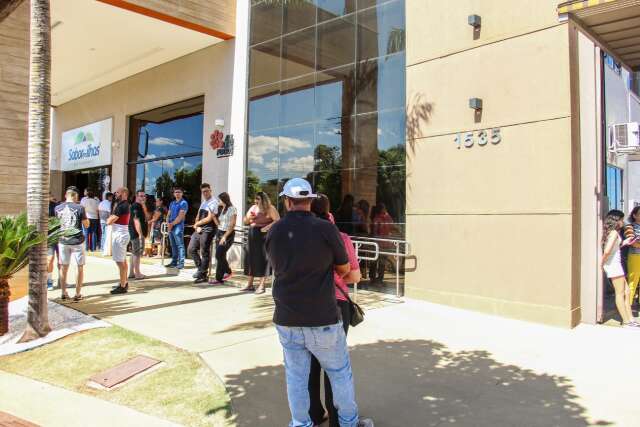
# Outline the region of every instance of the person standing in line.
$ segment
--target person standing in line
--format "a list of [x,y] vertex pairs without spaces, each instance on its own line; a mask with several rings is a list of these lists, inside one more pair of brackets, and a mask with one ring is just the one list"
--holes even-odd
[[[58,262],[58,273],[60,276],[61,269],[59,252],[57,242],[52,245],[48,245],[47,252],[47,288],[52,290],[54,286],[53,277],[54,262],[57,256]],[[58,202],[53,195],[49,192],[49,196],[48,217],[56,217],[55,209],[58,204]]]
[[126,187],[122,187],[115,191],[116,204],[111,215],[107,220],[107,225],[112,225],[112,258],[117,265],[119,272],[119,284],[111,290],[111,294],[122,294],[128,292],[128,284],[127,280],[128,274],[128,269],[126,257],[127,253],[127,249],[130,239],[129,229],[130,205],[128,201],[129,197],[129,191]]
[[81,290],[83,282],[83,269],[85,262],[85,249],[83,244],[85,239],[82,231],[82,227],[88,227],[89,223],[83,206],[77,203],[79,192],[76,187],[72,186],[67,188],[65,195],[66,201],[60,204],[55,207],[55,214],[60,220],[61,226],[61,230],[78,230],[74,234],[60,238],[59,243],[59,247],[60,261],[62,265],[59,282],[61,290],[61,299],[64,300],[70,299],[66,289],[68,271],[71,258],[75,260],[77,268],[76,283],[76,288],[74,301],[79,301],[83,298],[81,294]]
[[216,260],[216,264],[215,283],[221,284],[232,276],[232,272],[227,259],[227,253],[234,241],[235,235],[235,229],[237,218],[237,209],[233,206],[228,193],[224,192],[218,195],[219,205],[218,216],[215,220],[218,227],[216,235],[216,250],[215,254]]
[[632,236],[622,241],[619,232],[624,224],[624,213],[618,210],[610,210],[605,218],[603,230],[602,242],[603,252],[601,262],[601,267],[604,271],[614,287],[616,307],[622,319],[622,323],[623,327],[629,327],[638,328],[640,325],[633,318],[630,305],[628,301],[630,297],[629,288],[622,265],[620,250],[621,246],[632,244],[637,241],[636,237]]
[[[389,239],[393,230],[393,219],[389,214],[384,203],[380,202],[373,207],[371,214],[371,235],[375,238]],[[378,260],[372,262],[369,268],[369,275],[371,284],[377,283],[384,284],[384,277],[386,266],[389,260],[387,255],[379,255]],[[379,243],[380,250],[385,251],[393,250],[393,243],[383,241]]]
[[137,190],[134,202],[130,204],[130,211],[128,227],[131,245],[131,255],[130,270],[128,278],[131,279],[141,280],[147,278],[140,272],[140,262],[144,251],[145,237],[148,231],[146,216],[143,207],[146,202],[146,195],[144,190]]
[[[629,296],[627,300],[629,307],[629,311],[632,312],[632,308],[640,280],[640,240],[636,240],[633,244],[629,246],[627,256],[627,262],[626,266],[627,280],[629,288]],[[628,218],[628,223],[624,228],[624,238],[640,238],[640,206],[636,206],[632,210]]]
[[[325,413],[325,407],[327,408],[329,427],[339,427],[339,422],[337,409],[333,403],[333,395],[329,376],[324,372],[324,407],[320,396],[322,377],[321,367],[317,358],[312,355],[309,380],[310,406],[309,414],[315,425],[320,425],[326,420]],[[345,335],[348,335],[349,323],[346,319],[351,319],[351,307],[347,299],[348,291],[347,284],[357,283],[362,279],[358,260],[353,242],[347,234],[341,232],[340,234],[349,258],[350,271],[344,278],[334,272],[335,291],[338,308],[342,316]],[[331,222],[330,211],[330,203],[328,197],[319,193],[317,198],[312,201],[311,210],[316,217]]]
[[168,225],[169,239],[171,247],[171,251],[172,261],[165,267],[181,269],[184,268],[185,255],[184,234],[184,225],[186,214],[188,210],[188,202],[182,198],[184,194],[182,188],[178,187],[174,187],[174,194],[175,200],[171,202],[169,208]]
[[213,196],[211,187],[208,183],[204,183],[200,186],[202,197],[201,204],[199,208],[196,222],[194,224],[194,230],[188,248],[188,253],[194,261],[197,270],[193,276],[196,283],[200,283],[207,282],[210,262],[211,250],[211,246],[215,235],[216,229],[215,217],[218,211],[220,202],[217,198]]
[[151,222],[155,214],[156,199],[154,195],[150,194],[146,194],[145,199],[145,204],[143,205],[145,216],[147,223],[147,233],[145,237],[144,256],[151,257],[153,256],[153,242],[152,229]]
[[167,213],[167,210],[164,204],[164,200],[159,196],[155,201],[155,209],[151,221],[149,222],[149,226],[151,230],[152,248],[154,248],[162,244],[162,236],[161,229],[162,225],[165,221]]
[[[277,209],[272,205],[268,195],[261,191],[256,194],[254,204],[248,211],[244,219],[244,224],[249,226],[248,241],[248,256],[245,273],[248,277],[248,284],[240,290],[245,291],[252,291],[255,289],[255,294],[261,294],[265,292],[265,281],[268,274],[268,264],[264,245],[266,234],[272,226],[274,222],[280,219]],[[260,278],[260,283],[257,289],[253,285],[255,276]]]
[[101,237],[100,242],[100,246],[103,250],[105,247],[106,232],[107,220],[111,214],[112,203],[113,199],[113,194],[110,192],[106,192],[104,198],[105,199],[100,202],[98,207],[98,211],[100,222]]
[[98,239],[99,227],[100,223],[99,218],[99,201],[95,196],[93,190],[89,189],[85,189],[85,194],[80,203],[84,208],[89,222],[89,226],[85,228],[86,251],[95,251],[99,244]]
[[350,270],[349,258],[338,229],[328,221],[317,218],[310,212],[312,200],[316,197],[307,181],[298,177],[287,181],[281,193],[288,212],[282,219],[273,225],[266,238],[265,246],[275,277],[273,296],[275,304],[274,320],[284,355],[288,399],[292,419],[290,426],[312,427],[313,423],[309,415],[310,401],[308,385],[312,354],[318,359],[320,365],[328,374],[333,392],[333,400],[338,412],[338,419],[341,427],[374,427],[371,419],[359,419],[351,366],[341,315],[338,310],[334,280],[334,271],[343,278]]

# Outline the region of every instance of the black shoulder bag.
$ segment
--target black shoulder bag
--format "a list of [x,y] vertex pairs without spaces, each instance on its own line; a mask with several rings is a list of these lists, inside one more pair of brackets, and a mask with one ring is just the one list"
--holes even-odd
[[[356,326],[364,321],[364,312],[362,308],[350,298],[350,297],[340,286],[336,286],[345,297],[350,306],[350,316],[349,323],[352,327],[356,327]],[[345,319],[342,320],[345,321]]]

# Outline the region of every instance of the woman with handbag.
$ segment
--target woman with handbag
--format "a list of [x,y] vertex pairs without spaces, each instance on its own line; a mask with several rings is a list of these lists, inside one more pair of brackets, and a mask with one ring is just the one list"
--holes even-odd
[[[317,359],[312,356],[308,387],[310,398],[310,407],[309,414],[315,425],[320,425],[328,418],[330,427],[339,427],[338,413],[333,404],[333,396],[329,378],[326,374],[322,375],[320,365]],[[336,288],[336,298],[339,310],[341,314],[344,330],[347,335],[350,324],[354,325],[362,319],[362,313],[359,307],[352,302],[348,295],[348,283],[358,283],[361,278],[359,264],[353,243],[348,235],[340,232],[349,258],[350,272],[342,278],[334,271],[334,280]],[[312,201],[311,210],[318,218],[331,221],[329,200],[327,196],[319,193],[317,198]],[[325,404],[327,409],[326,414],[320,397],[321,381],[324,376]],[[355,314],[352,309],[359,312]]]
[[[249,226],[248,231],[248,255],[245,268],[245,273],[248,277],[248,284],[240,290],[243,291],[255,291],[256,295],[265,293],[265,282],[268,275],[268,263],[265,248],[265,238],[267,233],[273,224],[280,218],[276,208],[271,203],[267,194],[261,191],[255,195],[254,205],[248,211],[244,219],[244,224]],[[254,278],[261,279],[257,290],[254,286]]]

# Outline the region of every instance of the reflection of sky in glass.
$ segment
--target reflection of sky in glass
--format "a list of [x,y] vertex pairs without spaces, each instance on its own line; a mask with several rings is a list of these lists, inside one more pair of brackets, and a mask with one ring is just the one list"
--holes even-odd
[[387,150],[400,144],[405,145],[405,114],[404,110],[397,110],[395,111],[383,112],[378,114],[378,150]]
[[346,13],[345,2],[349,0],[314,0],[318,8],[330,13],[333,15],[340,16]]
[[378,73],[377,96],[378,109],[382,110],[391,108],[404,107],[405,99],[405,54],[397,54],[384,58],[378,59]]
[[249,131],[272,128],[278,126],[279,119],[278,118],[280,110],[280,98],[279,91],[273,95],[255,99],[249,102]]
[[[143,159],[151,159],[161,157],[171,156],[184,153],[197,152],[201,152],[203,144],[203,115],[200,114],[186,118],[182,118],[159,124],[153,123],[146,124],[145,127],[149,133],[148,144],[148,155]],[[140,154],[144,154],[145,133],[141,128],[139,147]]]
[[279,147],[280,165],[279,167],[280,177],[302,177],[313,170],[314,162],[313,154],[314,144],[314,125],[308,125],[306,126],[300,126],[282,129],[281,135],[279,139]]
[[397,2],[391,3],[381,6],[376,9],[368,10],[359,16],[375,14],[377,17],[378,51],[379,55],[383,55],[386,54],[390,37],[393,31],[398,29],[403,30],[405,29],[404,8],[404,2],[398,0]]
[[276,178],[278,170],[278,132],[272,131],[270,132],[261,132],[250,134],[248,140],[248,169],[263,180]]
[[343,81],[336,81],[338,82],[319,84],[316,88],[316,119],[322,119],[340,117],[342,114],[342,101]]
[[314,105],[314,88],[313,86],[299,90],[294,90],[282,93],[281,98],[281,112],[280,116],[282,125],[295,124],[311,121],[313,119]]

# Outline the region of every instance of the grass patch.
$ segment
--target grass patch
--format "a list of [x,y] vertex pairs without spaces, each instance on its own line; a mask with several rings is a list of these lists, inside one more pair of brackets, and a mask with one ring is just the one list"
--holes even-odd
[[[230,400],[222,383],[196,354],[190,353],[116,326],[95,329],[73,335],[33,350],[2,358],[0,369],[133,408],[141,412],[189,426],[227,426],[232,424]],[[165,365],[156,371],[132,380],[124,386],[111,391],[102,391],[85,386],[89,377],[137,355],[145,355],[164,361]]]

